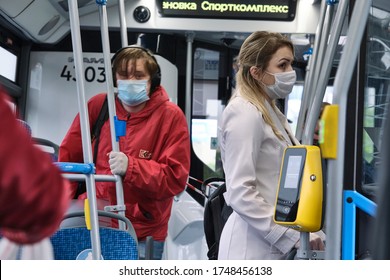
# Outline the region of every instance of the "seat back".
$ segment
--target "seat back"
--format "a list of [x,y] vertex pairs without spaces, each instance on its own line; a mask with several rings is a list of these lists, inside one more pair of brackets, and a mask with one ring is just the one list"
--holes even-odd
[[[122,220],[126,223],[127,229],[123,230],[109,227],[100,227],[99,231],[100,235],[101,252],[103,260],[134,260],[138,259],[138,243],[135,231],[131,223],[127,218],[114,213],[102,211],[98,211],[98,216],[104,216]],[[84,251],[92,248],[90,231],[84,226],[75,226],[77,227],[61,228],[51,237],[54,251],[54,258],[57,260],[76,260],[80,254]],[[64,219],[85,216],[83,211],[67,214]]]
[[58,145],[46,139],[34,137],[32,137],[32,139],[34,142],[36,146],[37,146],[46,152],[51,156],[53,161],[56,162],[58,161],[59,147]]
[[[138,260],[138,248],[136,240],[126,231],[112,228],[100,228],[101,253],[104,260]],[[51,238],[54,251],[54,260],[76,260],[80,253],[87,249],[91,249],[91,235],[89,230],[83,226],[78,228],[64,228],[56,232]]]

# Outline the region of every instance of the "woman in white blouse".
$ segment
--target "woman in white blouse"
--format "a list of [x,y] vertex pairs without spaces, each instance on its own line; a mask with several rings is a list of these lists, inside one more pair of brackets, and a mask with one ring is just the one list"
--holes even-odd
[[[252,33],[246,40],[241,47],[238,59],[239,70],[236,76],[237,85],[236,90],[223,113],[219,129],[219,134],[222,158],[226,181],[227,190],[225,194],[226,203],[234,209],[225,225],[221,236],[218,259],[284,259],[290,251],[297,245],[300,235],[297,231],[278,225],[273,222],[274,207],[283,152],[287,146],[299,144],[291,131],[286,118],[275,105],[275,100],[287,97],[296,82],[296,74],[292,67],[294,56],[294,50],[292,42],[281,34],[262,31]],[[317,250],[324,250],[323,240],[317,235],[311,234],[310,248]]]

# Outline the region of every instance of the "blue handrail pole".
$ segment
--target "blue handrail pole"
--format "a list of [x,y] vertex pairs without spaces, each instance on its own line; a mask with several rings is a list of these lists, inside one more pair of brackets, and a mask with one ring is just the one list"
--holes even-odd
[[[88,114],[88,109],[86,105],[83,64],[80,28],[78,8],[77,1],[68,0],[69,10],[69,15],[71,31],[72,43],[75,67],[77,89],[81,131],[84,162],[89,163],[93,162],[89,119]],[[101,247],[100,242],[96,195],[95,182],[94,174],[86,174],[86,188],[90,211],[91,231],[92,258],[96,260],[100,259],[101,253]]]
[[344,192],[343,201],[343,208],[342,241],[343,239],[342,246],[342,260],[351,260],[355,259],[355,254],[356,232],[356,206],[351,199],[352,199],[348,193]]
[[[119,143],[116,138],[116,133],[114,119],[116,118],[115,99],[113,81],[111,77],[113,77],[111,61],[110,47],[109,43],[108,24],[106,6],[106,1],[100,0],[96,0],[96,2],[99,6],[99,13],[101,24],[101,31],[104,61],[106,77],[107,95],[109,116],[109,120],[111,137],[112,150],[116,152],[120,151],[119,147]],[[122,177],[118,175],[115,175],[116,179],[116,189],[117,205],[111,208],[112,211],[118,211],[119,215],[125,216],[125,209]],[[119,229],[125,229],[125,223],[119,220]]]
[[374,217],[376,216],[377,205],[372,201],[361,194],[355,191],[346,190],[348,191],[344,191],[343,198],[343,214],[342,237],[343,240],[342,245],[342,260],[354,260],[355,258],[356,230],[356,208],[360,209],[364,212]]
[[55,165],[60,168],[61,171],[67,173],[73,173],[90,174],[94,174],[95,172],[95,168],[93,162],[92,164],[86,163],[76,163],[60,162],[56,162]]

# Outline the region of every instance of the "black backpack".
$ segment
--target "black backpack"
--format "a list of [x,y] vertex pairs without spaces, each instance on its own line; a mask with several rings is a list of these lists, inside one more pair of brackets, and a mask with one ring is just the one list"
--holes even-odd
[[202,187],[202,191],[205,192],[206,186],[209,185],[213,190],[210,194],[205,205],[204,214],[204,230],[207,244],[209,250],[207,254],[209,260],[217,260],[218,258],[219,243],[222,230],[228,218],[233,211],[231,207],[226,204],[223,194],[226,190],[226,185],[223,178],[209,178],[203,182]]

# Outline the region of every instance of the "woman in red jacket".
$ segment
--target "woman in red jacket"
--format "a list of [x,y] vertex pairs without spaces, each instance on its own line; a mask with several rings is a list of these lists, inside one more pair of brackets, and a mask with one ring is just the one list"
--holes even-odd
[[19,124],[6,101],[6,94],[0,86],[0,202],[0,216],[1,234],[17,244],[32,244],[50,236],[57,230],[69,203],[68,182],[62,176],[56,166],[52,164],[51,157],[34,146],[31,137],[25,129]]
[[[130,219],[136,231],[140,246],[140,259],[144,255],[143,248],[146,237],[152,236],[154,240],[154,259],[161,259],[163,247],[167,232],[173,197],[184,190],[189,173],[190,163],[190,144],[188,127],[185,116],[179,107],[170,101],[165,89],[160,85],[160,68],[154,56],[147,50],[138,46],[130,46],[121,49],[115,54],[112,60],[113,72],[115,76],[114,84],[118,87],[118,92],[115,102],[117,119],[126,122],[126,131],[125,136],[119,138],[120,153],[112,151],[109,121],[105,122],[101,129],[99,144],[95,166],[97,174],[113,174],[122,176],[124,197],[126,208],[126,217]],[[83,162],[79,115],[77,115],[60,147],[59,160],[66,162]],[[96,182],[96,188],[97,198],[109,200],[111,204],[116,204],[115,184],[111,182]],[[92,97],[88,102],[89,120],[92,127],[96,121],[107,94],[102,93]],[[76,191],[76,184],[73,184],[73,195]],[[78,197],[84,198],[85,194]]]

